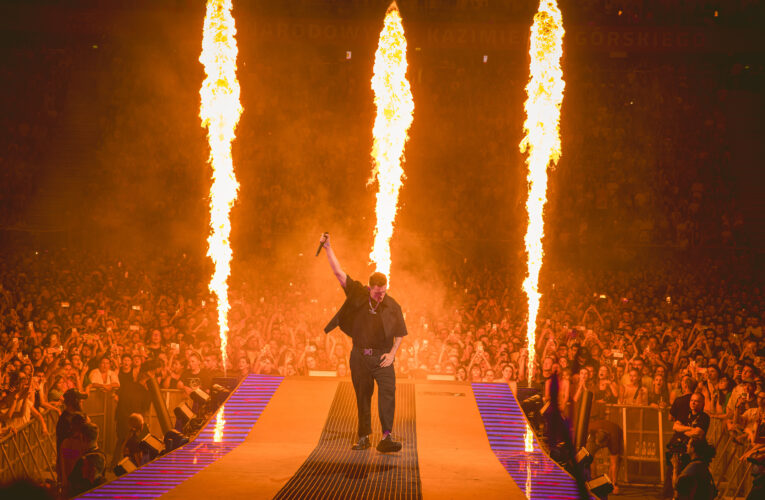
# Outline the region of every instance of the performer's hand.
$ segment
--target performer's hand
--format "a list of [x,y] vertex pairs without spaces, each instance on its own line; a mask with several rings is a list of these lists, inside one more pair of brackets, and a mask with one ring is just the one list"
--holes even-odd
[[381,356],[380,368],[381,367],[385,367],[390,366],[394,362],[395,356],[394,354],[390,353],[386,353]]
[[321,242],[323,247],[325,248],[329,248],[330,246],[330,236],[328,232],[325,232],[320,239],[320,243]]

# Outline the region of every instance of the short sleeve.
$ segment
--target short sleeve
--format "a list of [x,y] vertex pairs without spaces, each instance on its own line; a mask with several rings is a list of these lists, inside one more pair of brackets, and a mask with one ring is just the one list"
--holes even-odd
[[705,434],[706,434],[709,428],[710,424],[710,418],[708,414],[706,413],[702,413],[699,419],[698,426],[698,427],[702,428]]
[[351,297],[366,294],[367,291],[365,286],[362,283],[351,278],[350,275],[346,275],[346,283],[344,289],[346,297]]
[[674,420],[678,420],[678,416],[680,403],[679,404],[680,397],[679,397],[675,399],[675,400],[672,404],[670,411],[670,415]]

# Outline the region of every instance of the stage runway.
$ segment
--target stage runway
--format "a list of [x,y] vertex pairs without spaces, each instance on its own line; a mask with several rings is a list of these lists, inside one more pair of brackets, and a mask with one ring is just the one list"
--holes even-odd
[[374,448],[381,434],[376,409],[373,405],[373,448],[364,451],[349,450],[356,437],[356,417],[353,390],[349,379],[302,377],[283,378],[254,375],[247,378],[226,402],[221,418],[214,417],[194,441],[174,452],[83,496],[83,498],[249,499],[258,498],[421,498],[430,499],[453,498],[511,499],[536,498],[577,498],[573,481],[536,447],[533,453],[524,453],[522,429],[526,426],[516,402],[506,385],[446,382],[398,381],[394,435],[404,445],[401,453],[381,455]]

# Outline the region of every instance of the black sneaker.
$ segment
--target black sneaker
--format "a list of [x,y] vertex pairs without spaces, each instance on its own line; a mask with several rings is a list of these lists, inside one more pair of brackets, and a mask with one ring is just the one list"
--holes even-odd
[[357,444],[353,445],[352,448],[354,450],[362,450],[367,449],[371,447],[371,443],[368,436],[364,436],[359,438]]
[[381,440],[377,446],[377,451],[384,453],[393,452],[397,452],[401,450],[402,444],[393,440],[389,433],[386,437]]

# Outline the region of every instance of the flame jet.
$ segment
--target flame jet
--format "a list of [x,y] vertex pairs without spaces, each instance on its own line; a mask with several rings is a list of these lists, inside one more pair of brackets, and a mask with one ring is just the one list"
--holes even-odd
[[216,295],[221,354],[224,372],[227,368],[228,318],[229,307],[228,296],[228,280],[232,255],[230,244],[230,211],[237,197],[238,183],[235,176],[230,144],[235,137],[235,129],[243,110],[239,100],[240,89],[236,74],[236,60],[238,51],[235,37],[236,31],[231,0],[208,0],[203,30],[202,51],[199,60],[204,66],[206,77],[200,90],[201,101],[200,112],[203,127],[207,128],[210,151],[209,161],[211,165],[213,182],[210,191],[210,225],[211,233],[208,238],[208,255],[216,266],[208,289]]
[[527,338],[528,346],[528,382],[532,380],[535,359],[536,323],[541,294],[538,291],[538,279],[543,260],[543,249],[542,240],[544,233],[543,209],[546,202],[547,178],[547,168],[550,163],[556,164],[561,154],[561,144],[559,132],[560,110],[563,98],[564,82],[560,64],[564,32],[561,13],[555,0],[541,0],[531,28],[530,47],[530,80],[526,88],[528,97],[525,103],[526,119],[524,126],[525,135],[520,144],[521,151],[527,153],[528,174],[527,179],[529,192],[526,206],[529,219],[525,242],[527,257],[527,275],[523,283],[523,288],[528,298]]
[[390,270],[391,264],[390,245],[397,208],[398,197],[404,175],[401,163],[405,144],[408,138],[408,130],[413,120],[414,103],[409,83],[406,78],[407,65],[406,56],[407,44],[397,4],[393,1],[387,10],[375,57],[374,74],[371,82],[377,111],[373,132],[374,139],[372,153],[374,160],[374,168],[368,185],[377,181],[378,187],[375,210],[377,219],[374,242],[370,257],[378,272],[385,274],[390,285]]

